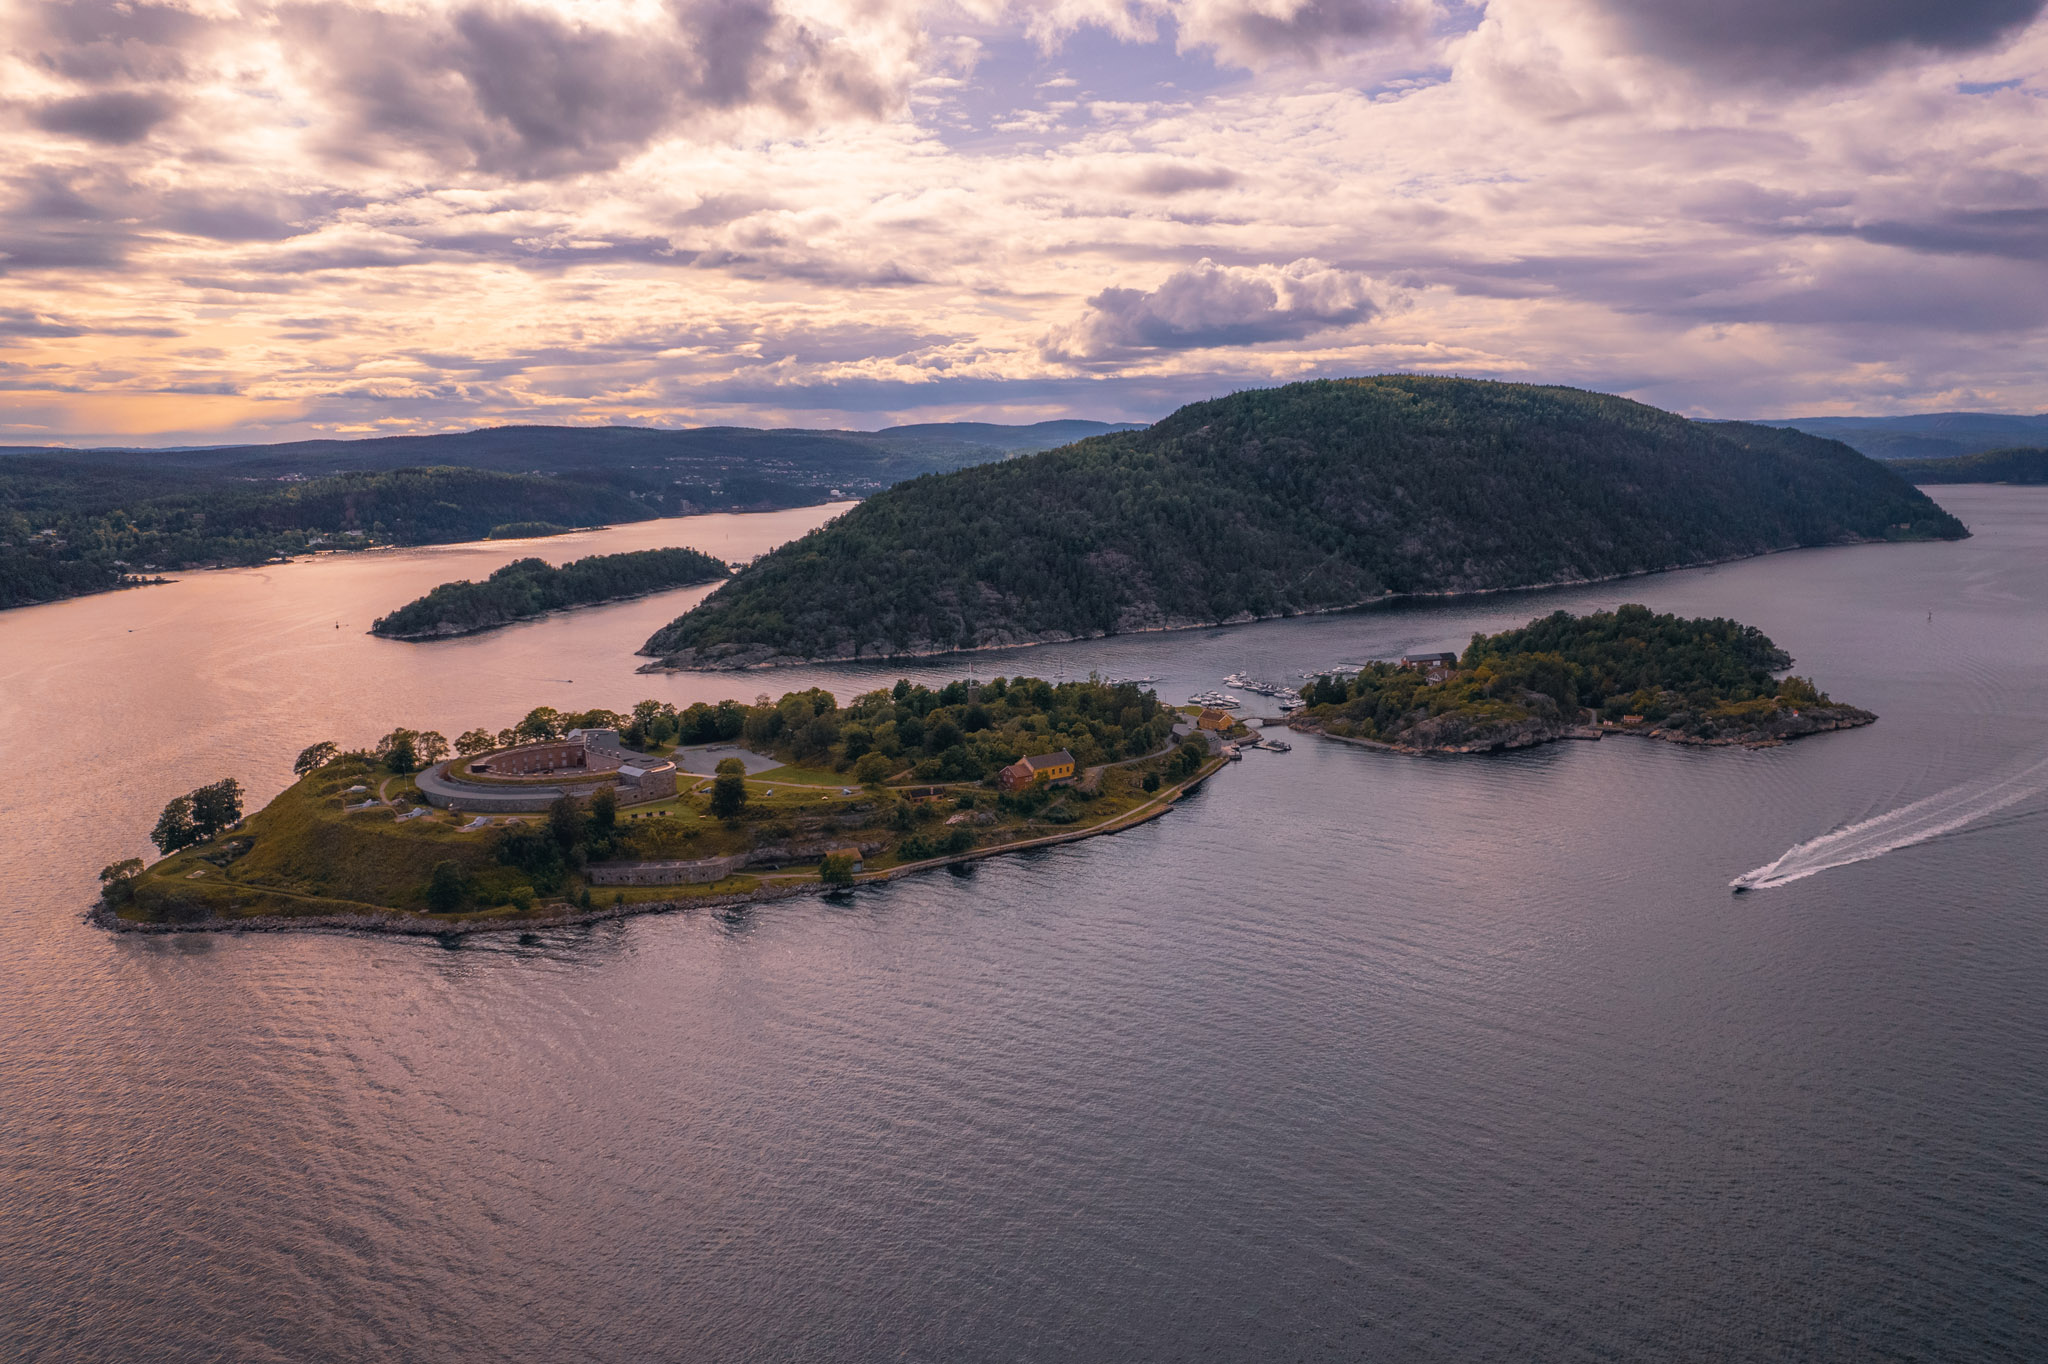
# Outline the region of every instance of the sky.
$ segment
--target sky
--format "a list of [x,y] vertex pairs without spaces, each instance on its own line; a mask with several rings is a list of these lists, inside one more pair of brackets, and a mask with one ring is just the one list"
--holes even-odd
[[924,420],[1155,419],[1188,401],[1307,377],[1423,371],[1585,386],[1702,417],[2048,409],[2048,0],[476,0],[74,0],[0,0],[0,444],[153,445],[421,433],[516,422],[875,427]]

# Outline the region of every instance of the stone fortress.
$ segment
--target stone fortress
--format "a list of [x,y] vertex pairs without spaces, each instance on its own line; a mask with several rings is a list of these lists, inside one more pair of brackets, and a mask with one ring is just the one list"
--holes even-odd
[[459,758],[435,764],[416,778],[423,798],[436,807],[485,813],[539,812],[565,793],[586,799],[601,787],[611,786],[621,807],[674,798],[678,791],[679,766],[671,760],[630,752],[622,747],[616,730],[572,730],[564,739],[516,746],[465,759]]

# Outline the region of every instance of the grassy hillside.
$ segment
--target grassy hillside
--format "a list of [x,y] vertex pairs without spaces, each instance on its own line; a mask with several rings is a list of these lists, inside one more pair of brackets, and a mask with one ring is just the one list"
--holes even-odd
[[1888,467],[1915,484],[1994,483],[2027,484],[2048,484],[2048,447],[2029,447],[1997,450],[1954,458],[1893,461]]
[[1604,578],[1807,545],[1967,535],[1962,525],[1895,474],[1840,444],[1792,431],[1736,424],[1705,425],[1623,399],[1569,389],[1427,377],[1383,377],[1298,384],[1189,406],[1146,431],[1093,438],[1062,449],[903,484],[761,560],[649,640],[643,651],[684,667],[896,655],[1214,623],[1346,606],[1394,593],[1456,592]]

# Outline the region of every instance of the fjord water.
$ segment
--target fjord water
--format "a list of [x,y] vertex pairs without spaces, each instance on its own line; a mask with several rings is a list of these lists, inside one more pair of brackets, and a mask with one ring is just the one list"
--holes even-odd
[[1266,676],[1462,642],[1473,631],[1627,600],[1761,625],[1831,692],[1882,714],[1875,727],[1751,753],[1614,740],[1481,759],[1411,760],[1311,740],[1230,767],[1167,818],[1127,833],[821,899],[452,943],[329,935],[108,936],[79,922],[99,865],[135,853],[166,797],[230,772],[267,799],[305,742],[364,743],[394,724],[499,727],[537,703],[567,707],[953,676],[960,665],[635,678],[631,650],[701,589],[424,647],[365,638],[367,620],[439,580],[515,558],[684,542],[736,557],[787,539],[824,511],[655,523],[537,545],[456,547],[189,577],[174,586],[0,614],[0,1354],[32,1360],[2023,1359],[2048,1355],[2048,801],[2036,793],[1928,840],[1741,897],[1727,883],[1805,841],[2048,758],[2048,489],[1942,488],[1937,496],[1977,532],[1968,542],[1809,551],[1618,584],[982,656],[980,672],[1158,674],[1171,701],[1241,668]]

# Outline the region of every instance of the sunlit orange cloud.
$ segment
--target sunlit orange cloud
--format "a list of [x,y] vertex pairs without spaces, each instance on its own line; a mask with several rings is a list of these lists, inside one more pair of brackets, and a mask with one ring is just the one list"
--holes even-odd
[[626,4],[76,3],[6,10],[0,272],[0,441],[156,444],[442,430],[509,421],[876,426],[906,419],[1152,418],[1191,398],[1315,374],[1421,369],[1579,384],[1712,416],[2048,406],[2038,355],[2048,314],[2048,30],[2038,0],[1878,6],[1852,23],[1816,0],[1673,7],[1645,0],[679,0]]

